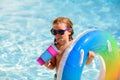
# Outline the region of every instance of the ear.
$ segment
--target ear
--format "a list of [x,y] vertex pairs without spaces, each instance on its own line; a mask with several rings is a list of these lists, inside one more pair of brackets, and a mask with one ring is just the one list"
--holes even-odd
[[68,34],[71,35],[71,30],[68,30]]

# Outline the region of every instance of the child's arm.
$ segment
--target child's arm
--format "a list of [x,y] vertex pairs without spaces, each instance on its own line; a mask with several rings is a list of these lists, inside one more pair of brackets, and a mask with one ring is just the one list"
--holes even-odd
[[95,53],[91,51],[89,51],[88,59],[87,60],[86,65],[89,65],[92,61],[95,56]]

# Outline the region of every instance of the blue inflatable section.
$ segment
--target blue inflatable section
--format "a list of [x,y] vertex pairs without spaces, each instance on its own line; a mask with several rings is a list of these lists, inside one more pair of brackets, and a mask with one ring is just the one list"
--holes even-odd
[[80,36],[76,41],[74,41],[72,45],[74,46],[72,48],[69,53],[69,50],[68,52],[66,51],[68,54],[68,56],[67,57],[63,55],[63,58],[66,58],[66,60],[63,59],[63,61],[61,61],[60,65],[61,65],[59,69],[62,72],[58,72],[58,79],[56,80],[81,80],[81,76],[83,69],[83,68],[86,63],[88,56],[89,51],[93,51],[96,52],[96,50],[99,51],[95,48],[92,48],[96,46],[96,42],[98,46],[99,45],[103,45],[106,46],[106,44],[102,44],[99,42],[101,42],[105,43],[104,39],[105,41],[104,33],[103,35],[102,31],[98,30],[91,30],[93,31],[89,31],[81,35]]

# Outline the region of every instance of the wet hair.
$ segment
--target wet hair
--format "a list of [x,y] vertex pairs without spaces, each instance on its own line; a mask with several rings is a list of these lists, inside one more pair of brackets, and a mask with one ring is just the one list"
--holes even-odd
[[73,24],[71,20],[69,18],[65,17],[60,17],[56,18],[53,22],[53,26],[55,24],[64,23],[68,26],[65,26],[70,28],[69,32],[70,30],[71,34],[69,35],[69,39],[70,41],[73,40],[72,34],[73,36],[74,33],[73,28]]

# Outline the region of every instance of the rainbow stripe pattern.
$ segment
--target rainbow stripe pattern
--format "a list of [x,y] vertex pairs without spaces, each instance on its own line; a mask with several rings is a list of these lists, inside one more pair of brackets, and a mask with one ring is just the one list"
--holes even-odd
[[86,63],[88,57],[88,53],[89,51],[93,51],[94,52],[102,58],[102,63],[104,67],[103,68],[98,79],[99,80],[119,80],[120,78],[120,53],[119,48],[116,41],[115,40],[111,35],[106,32],[99,30],[89,30],[82,33],[76,38],[75,39],[65,51],[60,63],[58,71],[58,75],[57,80],[81,80],[81,75],[84,67]]

